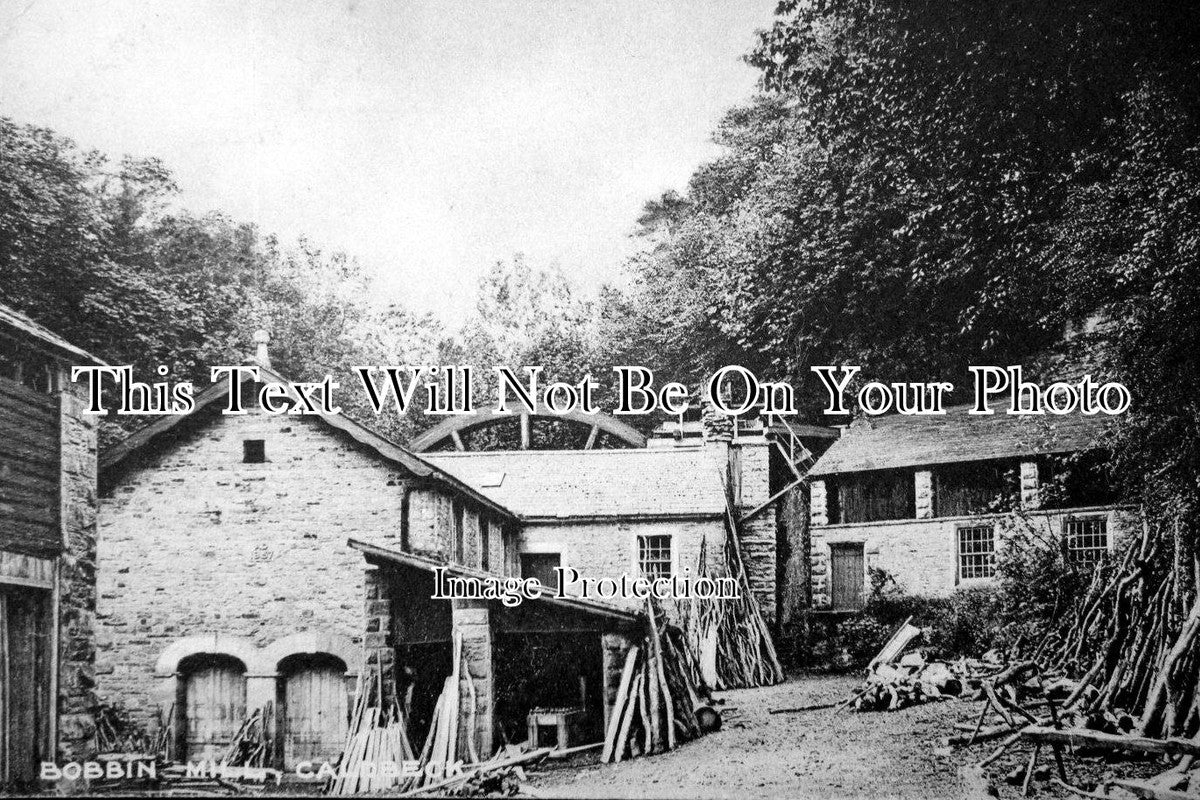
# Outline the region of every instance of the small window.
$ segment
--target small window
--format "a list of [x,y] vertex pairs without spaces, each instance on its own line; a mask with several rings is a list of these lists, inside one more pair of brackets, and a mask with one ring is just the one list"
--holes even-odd
[[480,568],[485,572],[490,570],[490,557],[491,523],[482,519],[480,521]]
[[558,586],[558,574],[556,570],[561,566],[561,553],[521,553],[520,558],[521,574],[522,578],[534,578],[544,586],[557,590]]
[[243,441],[243,463],[263,463],[266,461],[265,450],[265,440],[261,439],[247,439]]
[[639,535],[637,539],[638,559],[638,567],[641,574],[651,580],[661,577],[671,577],[672,570],[671,535]]
[[1063,536],[1068,563],[1093,566],[1109,553],[1108,544],[1107,521],[1105,517],[1066,518],[1063,522]]
[[960,581],[995,577],[995,531],[992,525],[973,526],[961,527],[957,530],[958,546],[958,564]]

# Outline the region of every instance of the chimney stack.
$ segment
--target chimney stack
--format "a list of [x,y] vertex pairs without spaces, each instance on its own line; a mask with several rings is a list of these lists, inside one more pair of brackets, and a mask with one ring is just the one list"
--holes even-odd
[[706,444],[712,442],[731,442],[735,437],[735,423],[731,417],[719,411],[713,403],[711,398],[706,395],[703,399],[701,417],[704,440]]
[[270,334],[265,330],[260,329],[254,333],[253,340],[256,345],[256,351],[254,361],[258,366],[269,369],[271,365],[268,349],[268,344],[270,340]]

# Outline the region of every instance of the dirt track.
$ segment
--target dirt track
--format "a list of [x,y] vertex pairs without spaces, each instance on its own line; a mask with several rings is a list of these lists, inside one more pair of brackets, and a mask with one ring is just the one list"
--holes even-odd
[[958,760],[936,757],[937,740],[948,735],[954,722],[968,721],[974,704],[951,702],[928,704],[890,713],[860,714],[828,710],[771,715],[769,709],[834,701],[847,695],[859,684],[855,678],[821,676],[796,679],[777,687],[726,692],[727,723],[724,730],[665,754],[616,764],[554,768],[530,777],[535,790],[549,797],[655,797],[922,798],[960,798],[968,789],[958,777]]

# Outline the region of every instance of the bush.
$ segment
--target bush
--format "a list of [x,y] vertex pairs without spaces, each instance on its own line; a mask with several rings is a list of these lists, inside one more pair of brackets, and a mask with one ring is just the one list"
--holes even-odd
[[906,592],[885,569],[870,570],[870,590],[863,609],[850,617],[828,618],[823,625],[814,626],[810,640],[810,665],[841,668],[862,668],[874,657],[901,623],[910,618],[925,631],[920,646],[933,658],[977,657],[995,648],[1012,657],[1032,649],[1056,628],[1091,579],[1096,565],[1072,563],[1064,551],[1061,536],[1046,523],[1014,511],[998,520],[1004,543],[997,556],[996,580],[991,583],[961,587],[947,597],[932,597]]
[[998,586],[975,586],[961,588],[948,597],[932,597],[909,593],[900,588],[890,574],[874,568],[871,572],[871,589],[863,609],[852,615],[839,618],[827,618],[824,625],[815,626],[810,642],[810,665],[829,669],[859,669],[865,667],[903,622],[910,620],[925,632],[919,646],[931,657],[949,659],[965,656],[976,656],[993,647],[1002,639],[1006,624],[1002,589]]

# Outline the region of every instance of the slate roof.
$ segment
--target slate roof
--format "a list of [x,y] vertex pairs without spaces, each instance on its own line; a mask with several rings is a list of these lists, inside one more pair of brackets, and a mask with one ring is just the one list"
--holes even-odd
[[993,401],[994,415],[970,415],[968,405],[947,408],[944,416],[908,416],[894,415],[856,420],[820,458],[809,474],[816,477],[832,474],[1079,451],[1093,447],[1111,421],[1107,415],[1085,416],[1077,412],[1065,415],[1019,416],[1006,414],[1007,403]]
[[526,519],[609,518],[629,517],[688,518],[720,517],[725,511],[725,497],[720,470],[710,454],[700,448],[639,449],[425,453],[424,458]]
[[106,365],[103,361],[70,343],[57,334],[37,323],[28,317],[5,305],[0,304],[0,327],[6,327],[22,335],[36,339],[44,348],[51,351],[58,357],[68,357],[80,365]]
[[[402,447],[378,432],[342,414],[319,414],[317,419],[377,453],[381,457],[406,469],[415,476],[438,481],[451,487],[504,517],[511,519],[516,516],[513,512],[456,477],[445,472],[418,455]],[[187,421],[219,402],[223,404],[227,395],[225,379],[208,386],[195,397],[195,408],[191,414],[160,417],[106,449],[100,456],[100,470],[102,475],[114,475],[132,457],[151,445],[168,445],[173,442],[178,430]],[[257,364],[261,378],[268,381],[287,384],[288,379],[268,367]],[[243,383],[250,379],[242,376]]]

